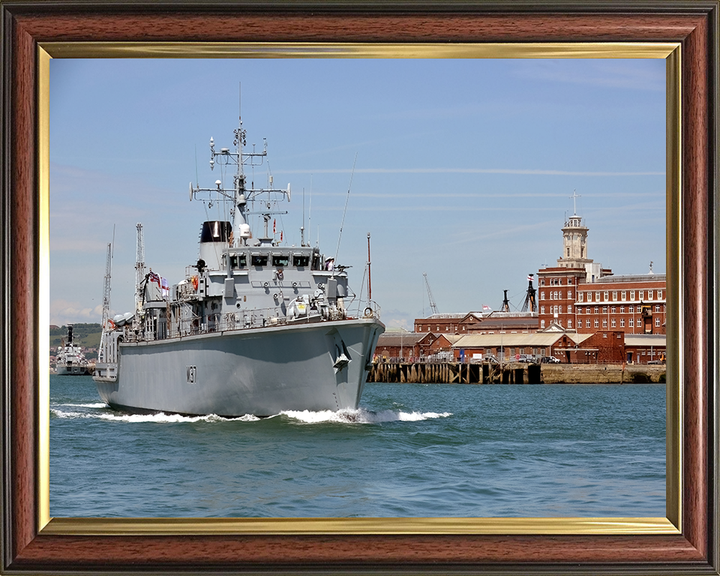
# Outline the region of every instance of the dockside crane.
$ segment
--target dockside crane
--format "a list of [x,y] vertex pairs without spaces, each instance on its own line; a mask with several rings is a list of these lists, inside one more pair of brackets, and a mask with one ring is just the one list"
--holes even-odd
[[431,312],[433,314],[437,314],[438,310],[433,297],[429,284],[427,277],[427,273],[423,273],[425,283],[427,290]]

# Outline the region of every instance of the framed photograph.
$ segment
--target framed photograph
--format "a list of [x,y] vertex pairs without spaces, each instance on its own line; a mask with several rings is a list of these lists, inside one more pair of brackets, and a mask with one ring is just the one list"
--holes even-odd
[[[155,1],[127,4],[2,2],[2,109],[3,287],[2,570],[14,572],[133,572],[139,564],[156,572],[421,572],[457,570],[478,573],[586,572],[718,573],[718,526],[717,317],[717,2],[660,2],[656,6],[595,3],[515,6],[507,4],[466,3],[432,7],[422,3],[388,4],[185,3],[171,7]],[[666,518],[297,518],[249,519],[51,518],[49,503],[49,388],[47,372],[48,345],[45,330],[49,317],[49,71],[52,58],[287,58],[292,57],[367,58],[661,58],[667,63],[667,286],[668,300],[667,489]]]

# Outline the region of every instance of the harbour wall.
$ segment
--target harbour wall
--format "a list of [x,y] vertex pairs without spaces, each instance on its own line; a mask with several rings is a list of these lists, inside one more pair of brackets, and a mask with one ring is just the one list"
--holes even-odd
[[609,383],[656,383],[665,381],[666,369],[664,365],[631,365],[601,364],[589,365],[509,363],[501,365],[490,363],[386,363],[380,362],[372,365],[368,378],[368,382],[409,383],[487,384],[548,384],[561,383],[584,384]]

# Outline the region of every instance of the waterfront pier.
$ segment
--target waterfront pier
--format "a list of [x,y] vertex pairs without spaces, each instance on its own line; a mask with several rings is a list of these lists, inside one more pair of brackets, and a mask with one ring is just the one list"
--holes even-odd
[[373,364],[368,377],[368,382],[409,383],[482,384],[548,384],[559,383],[582,384],[609,383],[651,383],[664,382],[666,370],[664,365],[638,365],[604,364],[581,365],[565,364],[534,364],[514,362],[501,364],[493,363],[469,363],[447,362],[428,363],[416,362],[398,363],[378,362]]

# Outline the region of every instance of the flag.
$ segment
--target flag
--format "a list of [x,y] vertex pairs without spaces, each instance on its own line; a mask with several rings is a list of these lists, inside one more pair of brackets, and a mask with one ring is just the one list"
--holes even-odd
[[164,297],[169,295],[169,283],[167,279],[161,276],[160,287],[161,285],[162,295]]
[[529,282],[530,281],[533,281],[533,278],[534,274],[529,274],[527,278]]
[[483,312],[488,311],[492,310],[490,309],[492,308],[487,305],[483,305],[482,308]]
[[149,274],[148,275],[148,281],[150,282],[154,282],[160,285],[160,277],[155,273],[150,270]]

